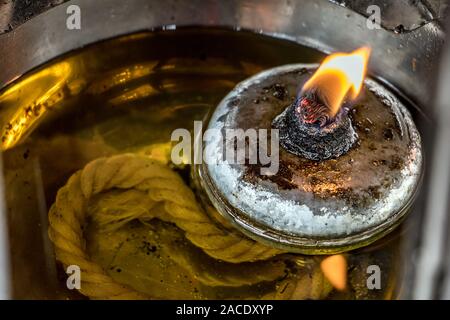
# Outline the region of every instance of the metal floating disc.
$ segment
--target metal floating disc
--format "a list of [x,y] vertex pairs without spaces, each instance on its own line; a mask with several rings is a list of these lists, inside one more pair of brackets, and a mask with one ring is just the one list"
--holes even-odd
[[236,142],[226,137],[227,129],[255,129],[258,134],[262,128],[268,130],[268,143],[258,144],[258,151],[264,153],[269,151],[271,138],[276,138],[272,125],[275,118],[281,114],[296,100],[298,92],[318,66],[297,64],[278,67],[261,73],[239,84],[221,102],[210,119],[207,129],[215,129],[223,135],[211,135],[204,144],[205,162],[196,168],[199,180],[218,212],[251,238],[294,252],[309,254],[326,254],[340,252],[366,245],[386,234],[398,225],[407,212],[419,184],[422,170],[422,153],[420,136],[408,110],[395,95],[373,80],[367,79],[358,100],[347,114],[358,137],[357,142],[344,154],[336,158],[320,161],[310,160],[289,152],[279,145],[279,164],[276,174],[268,175],[261,173],[269,166],[259,163],[236,163],[226,158],[226,151],[235,149]]

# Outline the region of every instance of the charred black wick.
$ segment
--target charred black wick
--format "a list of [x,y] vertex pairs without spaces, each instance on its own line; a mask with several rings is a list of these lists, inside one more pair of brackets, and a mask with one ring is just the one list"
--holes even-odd
[[292,104],[273,120],[272,126],[279,130],[280,143],[288,152],[311,160],[320,161],[338,157],[346,153],[354,144],[358,138],[345,108],[341,108],[336,116],[331,116],[329,107],[321,98],[317,91],[312,91],[303,94]]

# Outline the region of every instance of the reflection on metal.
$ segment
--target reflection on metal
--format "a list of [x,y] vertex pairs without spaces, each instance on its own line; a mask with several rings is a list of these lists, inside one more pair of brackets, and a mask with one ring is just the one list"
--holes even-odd
[[[64,53],[107,38],[139,31],[160,28],[172,30],[176,27],[197,25],[204,26],[224,26],[237,29],[246,29],[290,40],[329,52],[334,51],[346,51],[367,45],[373,48],[370,69],[373,73],[380,75],[418,103],[426,106],[431,98],[430,94],[433,84],[435,62],[443,40],[443,30],[437,22],[433,21],[411,32],[399,34],[386,29],[374,30],[367,29],[367,18],[349,9],[328,1],[304,0],[246,0],[236,1],[198,0],[188,1],[128,0],[126,7],[121,0],[106,0],[102,1],[78,0],[62,4],[38,16],[10,32],[0,35],[0,65],[2,69],[0,76],[0,87],[9,83],[31,69]],[[82,29],[74,31],[66,28],[66,7],[72,3],[77,3],[82,11]]]
[[351,9],[369,18],[371,11],[368,6],[376,6],[380,9],[381,17],[381,26],[390,30],[400,33],[414,30],[430,22],[443,18],[445,10],[447,9],[448,5],[447,1],[443,0],[416,0],[418,1],[404,0],[389,1],[383,0],[330,0],[330,1]]
[[[0,149],[5,150],[15,145],[25,134],[30,132],[30,128],[36,125],[43,116],[51,107],[64,98],[64,91],[70,92],[67,81],[71,74],[71,68],[68,63],[62,62],[41,71],[31,76],[24,81],[10,87],[0,94],[0,104],[2,108],[0,111],[1,138]],[[13,110],[14,114],[8,115]]]
[[8,233],[7,212],[6,212],[4,196],[5,196],[3,173],[3,161],[0,153],[0,300],[4,300],[8,299],[12,296],[11,289],[11,281],[12,277],[10,267],[10,250]]
[[[448,6],[448,2],[444,0],[429,0],[425,1],[421,0],[417,1],[403,0],[388,2],[384,0],[328,0],[328,1],[347,8],[366,17],[370,16],[369,6],[378,6],[382,14],[381,26],[388,29],[397,31],[402,30],[409,31],[414,30],[430,22],[443,18],[444,13]],[[40,14],[53,7],[68,1],[69,0],[45,0],[25,2],[10,0],[5,0],[0,6],[0,34],[8,32],[19,26],[34,16]],[[287,7],[285,12],[289,13],[291,7]]]
[[450,42],[447,42],[447,48],[445,52],[438,89],[435,114],[439,115],[436,120],[437,127],[432,161],[429,167],[431,172],[428,193],[426,212],[424,220],[422,243],[419,252],[415,281],[414,299],[432,299],[437,298],[450,299],[450,265],[448,259],[450,250],[449,223],[449,216],[450,208],[448,200],[450,193],[450,146],[449,142],[450,136],[450,93],[448,89],[450,85]]
[[345,290],[347,286],[347,272],[348,267],[347,265],[347,261],[344,255],[338,254],[340,255],[336,255],[330,256],[321,261],[320,267],[324,275],[333,286],[335,288],[338,290]]
[[44,12],[52,7],[67,1],[69,0],[43,0],[35,1],[37,0],[29,1],[3,0],[0,4],[0,34],[12,31],[15,28],[19,26],[36,15],[40,14]]

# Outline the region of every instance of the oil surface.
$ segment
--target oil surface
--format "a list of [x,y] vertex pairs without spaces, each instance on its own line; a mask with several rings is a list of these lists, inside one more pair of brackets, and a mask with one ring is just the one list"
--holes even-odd
[[[0,93],[0,120],[2,127],[3,164],[11,246],[14,294],[16,298],[84,298],[73,290],[67,290],[65,269],[55,261],[52,245],[47,235],[49,207],[54,203],[57,192],[72,174],[96,158],[129,152],[147,155],[167,163],[171,145],[171,133],[178,128],[192,129],[194,120],[205,120],[220,101],[237,83],[262,70],[282,64],[320,62],[322,54],[294,43],[247,32],[213,29],[182,29],[178,30],[138,34],[95,44],[51,62],[19,80]],[[206,299],[211,298],[349,299],[392,298],[398,295],[404,261],[400,249],[402,229],[367,248],[346,254],[347,266],[347,290],[335,290],[323,275],[319,266],[323,257],[306,257],[287,253],[264,262],[240,264],[232,264],[212,259],[185,239],[182,231],[173,225],[157,221],[148,226],[135,221],[112,234],[96,232],[95,225],[88,226],[85,235],[90,256],[103,267],[113,279],[156,298]],[[215,279],[221,279],[244,273],[253,274],[257,272],[265,273],[264,281],[230,286],[226,283],[212,284],[203,280],[205,274]],[[367,267],[375,264],[381,268],[381,290],[367,289]],[[178,169],[189,185],[189,168]]]

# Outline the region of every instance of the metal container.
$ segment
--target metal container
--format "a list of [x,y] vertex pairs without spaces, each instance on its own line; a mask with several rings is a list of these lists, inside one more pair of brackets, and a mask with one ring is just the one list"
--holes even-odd
[[[335,1],[293,0],[274,1],[266,0],[241,0],[227,1],[207,0],[183,1],[169,0],[165,1],[131,0],[126,2],[115,0],[94,1],[88,0],[68,1],[48,1],[49,6],[35,5],[24,8],[11,1],[6,1],[0,8],[0,88],[4,88],[35,68],[64,54],[100,41],[137,32],[161,29],[170,31],[183,26],[224,27],[239,30],[250,30],[256,33],[289,40],[326,52],[342,51],[367,45],[373,48],[370,69],[373,77],[396,92],[415,112],[425,114],[426,123],[417,123],[426,143],[429,137],[423,130],[435,117],[432,108],[435,77],[440,52],[445,36],[440,20],[443,13],[438,1],[427,1],[432,4],[411,5],[407,2],[400,1],[391,7],[386,7],[383,1],[374,1],[386,14],[382,15],[381,26],[369,29],[367,6],[360,2],[349,1],[346,8]],[[4,298],[10,297],[9,243],[4,235],[0,240],[0,296]],[[67,23],[75,7],[81,12],[81,29],[69,28]],[[35,225],[10,226],[11,238],[21,233],[33,233]],[[0,114],[0,126],[6,127],[5,115],[12,113],[13,109],[1,109]],[[412,211],[419,215],[422,211],[422,194],[412,207]],[[35,271],[25,266],[20,277],[24,278]],[[417,239],[412,239],[404,250],[411,253]],[[5,226],[6,213],[3,207],[0,217],[0,225]],[[49,245],[46,235],[42,233],[43,248]]]

